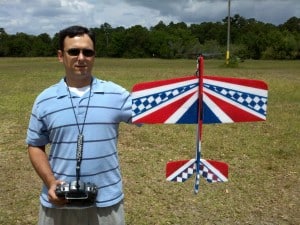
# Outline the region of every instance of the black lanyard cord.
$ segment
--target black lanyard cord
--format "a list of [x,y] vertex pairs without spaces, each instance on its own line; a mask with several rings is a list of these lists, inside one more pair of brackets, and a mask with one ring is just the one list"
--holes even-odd
[[91,96],[92,82],[94,80],[91,80],[89,94],[88,101],[85,113],[83,122],[80,130],[80,127],[76,114],[74,105],[69,87],[67,88],[68,90],[71,103],[78,130],[79,133],[77,137],[76,159],[77,160],[76,169],[76,179],[77,189],[79,189],[80,171],[81,164],[83,151],[83,147],[84,137],[83,132],[87,115],[87,112],[89,108],[90,100]]

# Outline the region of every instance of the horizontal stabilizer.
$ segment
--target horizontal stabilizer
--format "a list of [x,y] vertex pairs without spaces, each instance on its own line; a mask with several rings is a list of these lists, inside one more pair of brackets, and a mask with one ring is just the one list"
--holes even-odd
[[[167,163],[166,168],[166,179],[169,181],[180,182],[184,182],[193,175],[196,171],[196,160],[194,159],[190,159],[192,160],[188,160],[172,161]],[[216,182],[224,182],[228,181],[228,165],[225,163],[220,161],[200,159],[200,175],[207,180],[207,181],[211,183]]]

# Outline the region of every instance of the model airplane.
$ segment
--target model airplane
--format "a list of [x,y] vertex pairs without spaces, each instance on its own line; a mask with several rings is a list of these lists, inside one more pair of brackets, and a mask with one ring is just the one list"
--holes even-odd
[[268,90],[267,84],[263,81],[246,79],[211,76],[204,76],[204,60],[201,55],[197,61],[197,68],[196,75],[164,80],[136,84],[132,90],[132,109],[133,123],[156,124],[197,124],[197,135],[196,158],[189,160],[184,160],[168,162],[166,168],[166,177],[168,181],[183,182],[189,178],[195,173],[195,181],[194,192],[198,194],[200,180],[200,176],[204,177],[208,182],[226,182],[228,179],[228,165],[223,162],[212,160],[206,160],[201,158],[202,125],[212,123],[225,123],[266,121],[267,100]]

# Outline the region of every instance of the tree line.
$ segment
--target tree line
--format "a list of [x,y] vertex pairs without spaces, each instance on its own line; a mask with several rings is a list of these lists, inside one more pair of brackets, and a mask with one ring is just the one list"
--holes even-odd
[[[133,26],[129,28],[119,27],[113,28],[109,23],[104,23],[99,27],[90,29],[96,34],[96,57],[113,57],[142,58],[153,57],[170,59],[179,58],[195,58],[196,55],[202,54],[208,57],[219,57],[224,58],[227,44],[227,18],[225,18],[219,22],[204,22],[200,24],[192,24],[188,26],[185,22],[176,23],[170,22],[168,25],[161,21],[155,26],[148,28],[138,25]],[[292,17],[283,24],[276,26],[272,24],[258,21],[252,18],[247,19],[237,14],[230,18],[230,56],[245,59],[300,59],[300,18]],[[58,33],[51,37],[46,33],[36,35],[29,35],[25,33],[7,34],[4,28],[0,28],[0,57],[38,57],[55,56],[58,48]]]

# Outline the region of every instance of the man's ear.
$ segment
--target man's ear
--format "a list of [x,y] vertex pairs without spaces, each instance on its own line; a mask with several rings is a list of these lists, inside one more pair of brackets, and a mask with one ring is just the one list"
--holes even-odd
[[63,62],[63,51],[62,50],[58,50],[57,53],[57,55],[59,62]]

